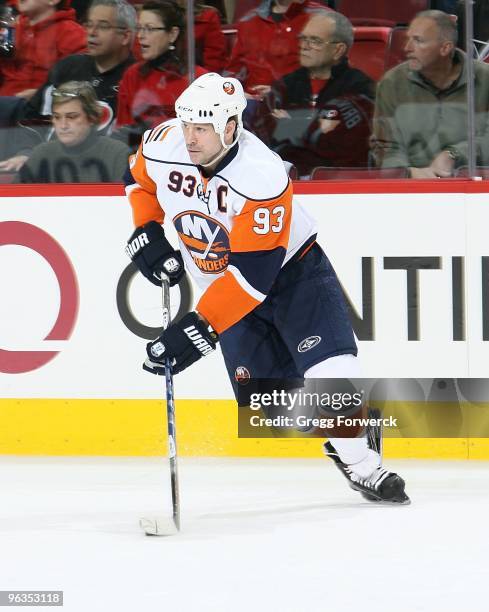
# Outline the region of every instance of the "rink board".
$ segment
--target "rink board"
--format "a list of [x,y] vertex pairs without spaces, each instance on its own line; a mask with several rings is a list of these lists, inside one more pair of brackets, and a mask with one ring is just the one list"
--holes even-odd
[[[163,402],[152,400],[55,400],[27,399],[7,400],[0,400],[4,428],[0,428],[0,454],[29,455],[61,455],[158,456],[165,455],[167,450],[165,406]],[[321,439],[238,438],[236,408],[233,400],[179,400],[177,406],[178,453],[183,456],[284,457],[306,457],[317,458],[322,456]],[[386,438],[384,442],[385,456],[394,458],[489,459],[489,440],[485,438]]]
[[[159,326],[160,292],[140,277],[129,279],[123,244],[132,227],[129,208],[118,186],[25,187],[1,186],[0,195],[0,331],[0,454],[159,455],[165,443],[162,381],[140,371],[144,351],[144,333]],[[439,182],[382,181],[375,183],[306,183],[297,185],[296,196],[318,220],[319,239],[333,263],[357,317],[355,324],[365,377],[486,377],[489,363],[489,251],[486,233],[489,222],[486,183],[469,181]],[[318,440],[239,440],[236,434],[236,410],[218,351],[176,378],[180,450],[183,455],[273,456],[319,456]],[[484,440],[467,439],[387,440],[386,454],[399,457],[489,458],[489,449]],[[182,297],[177,293],[172,297],[176,311],[182,298],[194,302],[200,293],[194,287]]]

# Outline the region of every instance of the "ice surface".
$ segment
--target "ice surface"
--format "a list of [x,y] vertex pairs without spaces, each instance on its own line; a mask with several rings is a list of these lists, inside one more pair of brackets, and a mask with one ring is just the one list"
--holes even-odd
[[142,458],[69,458],[1,457],[0,462],[0,589],[64,590],[64,610],[71,612],[324,612],[435,612],[486,611],[489,556],[487,541],[487,521],[489,506],[489,463],[396,461],[387,464],[405,477],[413,504],[405,507],[379,507],[366,502],[348,487],[333,465],[326,460],[219,459],[183,459],[179,460],[183,530],[179,535],[167,538],[146,537],[138,527],[139,517],[170,510],[167,461]]

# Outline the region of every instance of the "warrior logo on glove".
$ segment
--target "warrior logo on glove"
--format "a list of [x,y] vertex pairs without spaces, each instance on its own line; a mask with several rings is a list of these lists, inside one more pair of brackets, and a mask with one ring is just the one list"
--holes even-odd
[[173,324],[167,329],[155,340],[147,344],[147,353],[148,357],[143,366],[146,371],[161,375],[165,375],[165,361],[169,358],[171,365],[174,375],[182,371],[202,357],[206,356],[215,350],[218,339],[217,334],[209,328],[196,312],[189,312],[179,321]]
[[215,342],[213,347],[207,342],[197,330],[193,325],[182,330],[193,343],[196,348],[205,356],[214,350],[215,350]]
[[171,257],[164,262],[164,267],[165,271],[169,274],[175,274],[179,272],[181,268],[181,266],[179,262],[176,258],[172,257]]
[[165,346],[160,342],[158,341],[153,344],[152,345],[150,351],[152,356],[156,358],[159,358],[165,351]]

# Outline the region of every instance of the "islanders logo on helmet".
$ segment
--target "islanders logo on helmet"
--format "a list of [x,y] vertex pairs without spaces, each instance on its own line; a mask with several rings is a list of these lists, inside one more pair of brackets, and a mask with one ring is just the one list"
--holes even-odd
[[228,229],[214,219],[197,211],[186,211],[174,217],[174,224],[180,240],[186,248],[196,266],[205,274],[217,274],[225,271],[228,264],[230,249]]
[[229,95],[231,95],[235,93],[235,87],[233,83],[229,81],[225,81],[222,86],[225,93]]

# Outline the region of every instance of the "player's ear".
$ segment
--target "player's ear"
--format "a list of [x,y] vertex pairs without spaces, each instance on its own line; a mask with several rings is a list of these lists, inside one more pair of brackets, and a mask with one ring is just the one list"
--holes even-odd
[[230,118],[226,125],[225,132],[226,136],[233,135],[237,127],[237,122],[234,118]]

